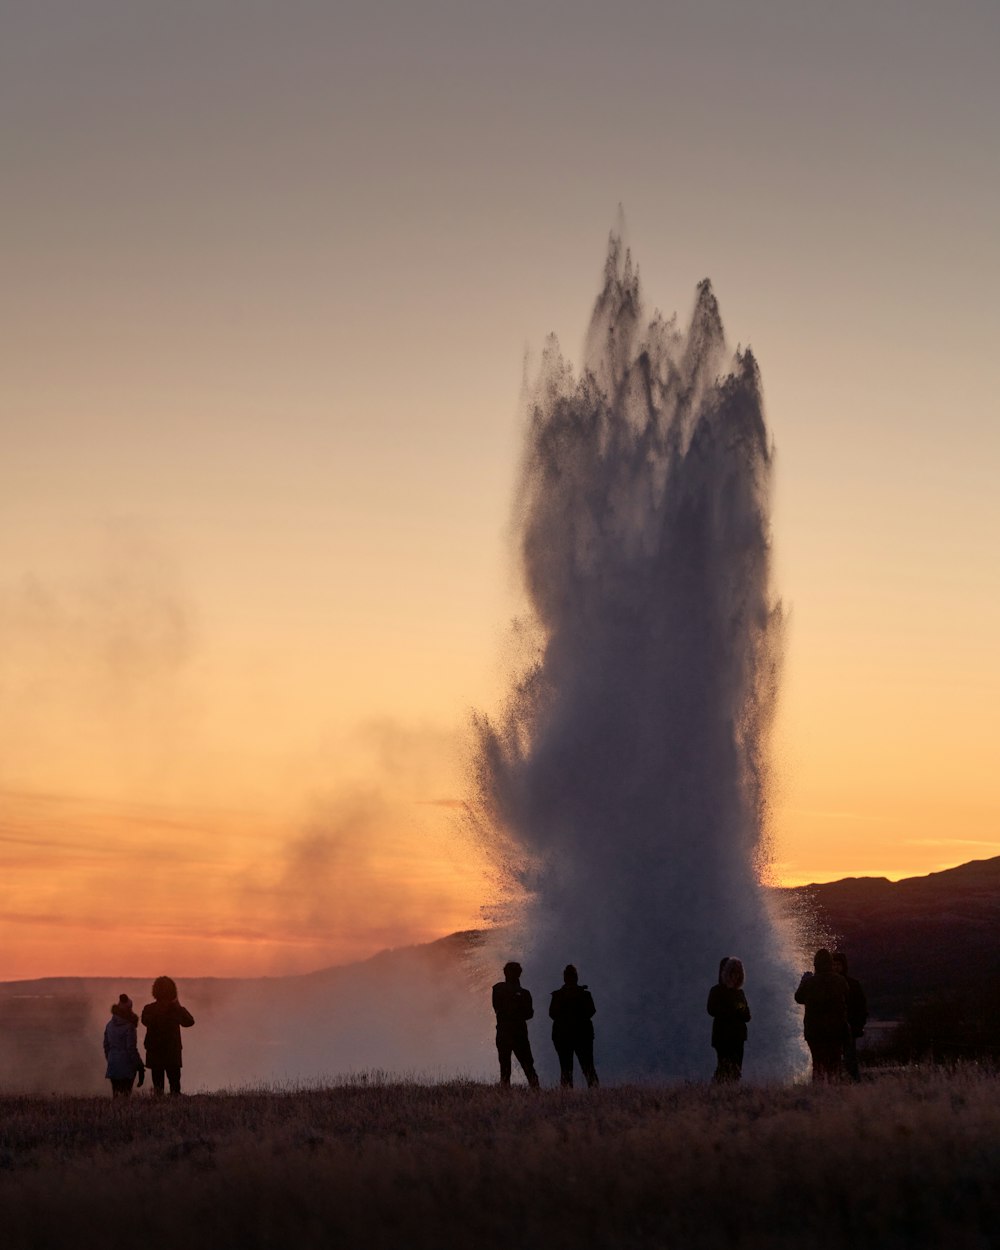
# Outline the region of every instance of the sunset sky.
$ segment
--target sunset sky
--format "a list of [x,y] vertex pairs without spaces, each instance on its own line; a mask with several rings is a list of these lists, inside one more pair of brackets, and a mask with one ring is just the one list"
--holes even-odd
[[994,365],[1000,333],[1000,7],[992,0],[743,0],[487,3],[476,0],[35,0],[0,4],[0,275],[0,977],[133,973],[248,974],[305,970],[479,924],[491,889],[463,819],[471,712],[502,699],[508,621],[522,608],[509,524],[522,435],[521,382],[551,331],[576,361],[620,204],[648,303],[687,320],[699,279],[712,278],[731,345],[753,345],[776,451],[774,515],[775,589],[788,611],[785,679],[775,741],[774,877],[789,884],[861,874],[900,877],[1000,854],[1000,423]]

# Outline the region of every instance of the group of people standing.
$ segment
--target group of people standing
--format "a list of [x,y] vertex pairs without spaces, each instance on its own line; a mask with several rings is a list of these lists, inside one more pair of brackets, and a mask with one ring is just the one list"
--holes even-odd
[[[104,1051],[113,1097],[129,1097],[135,1084],[142,1085],[148,1066],[155,1095],[163,1095],[168,1082],[171,1095],[181,1094],[182,1030],[195,1024],[192,1014],[179,1002],[176,982],[162,975],[152,985],[153,1001],[143,1008],[145,1063],[138,1051],[137,1030],[140,1020],[128,995],[121,993],[104,1031]],[[859,1080],[856,1044],[867,1021],[867,1001],[859,981],[849,976],[846,956],[823,949],[816,951],[813,971],[804,973],[793,998],[805,1007],[804,1036],[812,1056],[813,1080],[834,1080],[844,1068],[852,1079]],[[563,984],[550,995],[549,1015],[552,1021],[552,1041],[558,1057],[561,1087],[573,1087],[575,1060],[590,1088],[599,1084],[594,1062],[594,1000],[586,985],[581,985],[576,967],[568,963],[563,972]],[[751,1013],[744,990],[745,972],[741,959],[731,956],[720,960],[718,980],[709,991],[707,1010],[713,1021],[710,1041],[717,1057],[714,1082],[740,1081]],[[531,993],[520,984],[522,965],[513,960],[504,965],[504,980],[492,986],[501,1085],[510,1086],[513,1058],[517,1059],[531,1088],[539,1088],[527,1027],[534,1014]]]
[[180,1030],[194,1025],[194,1017],[179,1003],[177,987],[172,978],[162,975],[154,981],[152,988],[153,1001],[143,1008],[140,1021],[146,1028],[144,1043],[145,1063],[138,1052],[137,1033],[140,1017],[134,1012],[132,1000],[124,993],[120,994],[118,1002],[111,1007],[111,1017],[105,1028],[103,1046],[107,1063],[106,1078],[112,1082],[112,1097],[130,1097],[134,1084],[143,1085],[147,1066],[151,1074],[154,1095],[164,1095],[166,1082],[173,1096],[181,1093],[182,1046]]
[[[860,1080],[856,1046],[867,1019],[867,1001],[859,981],[849,976],[846,955],[821,949],[814,955],[814,971],[804,973],[793,998],[805,1007],[804,1035],[812,1057],[813,1080],[835,1080],[844,1068],[852,1080]],[[745,972],[741,959],[729,955],[720,961],[718,979],[708,992],[707,1013],[713,1018],[711,1044],[718,1058],[713,1080],[722,1083],[740,1081],[751,1013],[744,990]],[[560,1063],[560,1086],[572,1088],[575,1057],[590,1087],[599,1084],[593,1058],[595,1001],[586,986],[580,985],[576,967],[567,964],[562,987],[552,992],[549,1013],[553,1022],[552,1038]],[[522,966],[513,960],[504,966],[504,980],[492,986],[492,1003],[496,1018],[496,1037],[501,1085],[510,1086],[513,1057],[517,1059],[531,1088],[539,1088],[526,1023],[534,1016],[531,993],[520,984]]]
[[[599,1084],[593,1058],[594,1040],[593,1016],[597,1010],[587,986],[579,984],[577,969],[571,964],[564,968],[562,986],[551,994],[549,1015],[552,1020],[552,1039],[560,1065],[560,1083],[562,1087],[573,1088],[574,1058],[578,1061],[589,1088]],[[531,993],[520,985],[521,965],[513,960],[504,965],[504,980],[495,984],[492,990],[492,1003],[496,1018],[496,1043],[499,1060],[501,1085],[510,1086],[513,1055],[518,1061],[530,1086],[539,1087],[528,1035],[527,1023],[534,1015]]]
[[[849,976],[846,955],[822,948],[814,955],[814,970],[805,972],[794,994],[795,1001],[805,1006],[804,1036],[812,1058],[812,1074],[815,1081],[828,1081],[838,1078],[843,1070],[855,1081],[860,1079],[857,1056],[857,1039],[862,1036],[867,1018],[867,1000],[858,980]],[[712,1045],[717,1055],[717,1065],[713,1079],[716,1083],[741,1080],[744,1048],[748,1036],[749,1006],[742,988],[745,976],[742,962],[734,956],[721,960],[718,983],[709,990],[707,1013],[713,1017]]]

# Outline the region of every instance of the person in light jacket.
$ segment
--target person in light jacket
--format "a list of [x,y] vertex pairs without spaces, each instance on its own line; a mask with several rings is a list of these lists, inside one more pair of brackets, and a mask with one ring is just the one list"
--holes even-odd
[[136,1076],[141,1087],[144,1079],[145,1069],[137,1047],[137,1026],[140,1020],[133,1010],[132,1000],[122,992],[117,1003],[111,1006],[111,1018],[104,1029],[103,1048],[107,1064],[105,1077],[111,1081],[113,1098],[130,1096]]
[[171,977],[161,976],[153,982],[152,991],[154,1001],[143,1008],[141,1020],[146,1027],[145,1045],[147,1066],[151,1069],[154,1095],[163,1095],[165,1075],[169,1083],[171,1095],[179,1095],[181,1091],[182,1046],[180,1029],[191,1027],[195,1022],[190,1012],[179,1003],[176,984]]
[[751,1018],[749,1006],[742,987],[745,979],[744,966],[739,958],[729,957],[721,961],[718,983],[711,987],[707,1003],[707,1011],[713,1018],[711,1044],[717,1055],[717,1064],[713,1079],[717,1083],[733,1082],[741,1079],[745,1044],[748,1036],[747,1024]]

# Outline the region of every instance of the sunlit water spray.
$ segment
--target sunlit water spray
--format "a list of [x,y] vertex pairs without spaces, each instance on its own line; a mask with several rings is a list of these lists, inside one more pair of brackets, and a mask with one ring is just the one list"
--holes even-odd
[[[502,716],[479,720],[479,779],[486,823],[522,902],[511,943],[542,1011],[567,962],[575,963],[596,997],[598,1070],[611,1079],[708,1075],[712,1067],[706,999],[723,955],[743,958],[752,1013],[745,1074],[762,1078],[784,1077],[801,1064],[801,1021],[791,1001],[797,978],[781,923],[761,882],[768,860],[767,734],[776,703],[782,613],[770,589],[769,485],[772,456],[763,416],[758,366],[749,350],[729,353],[710,283],[700,284],[689,328],[643,313],[637,272],[614,236],[577,378],[552,339],[529,397],[527,444],[518,501],[518,536],[538,653],[517,678]],[[533,1025],[536,1055],[548,1053],[547,1028]]]

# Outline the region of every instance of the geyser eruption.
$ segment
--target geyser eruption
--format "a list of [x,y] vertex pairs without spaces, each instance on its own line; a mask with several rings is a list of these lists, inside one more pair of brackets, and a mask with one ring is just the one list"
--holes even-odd
[[598,1070],[610,1080],[706,1075],[712,1067],[706,999],[723,955],[742,957],[753,1016],[745,1069],[747,1077],[785,1077],[801,1063],[801,1023],[791,998],[797,980],[781,925],[761,879],[767,863],[767,735],[776,696],[782,614],[769,589],[769,449],[756,362],[749,351],[728,355],[716,299],[704,280],[686,334],[658,314],[645,321],[637,274],[619,239],[612,235],[601,294],[594,309],[578,379],[551,340],[529,399],[529,424],[517,515],[523,573],[538,640],[538,655],[517,680],[501,717],[479,720],[479,778],[486,817],[523,898],[514,945],[536,997],[535,1056],[548,1059],[544,1007],[566,961],[575,963],[597,998]]

